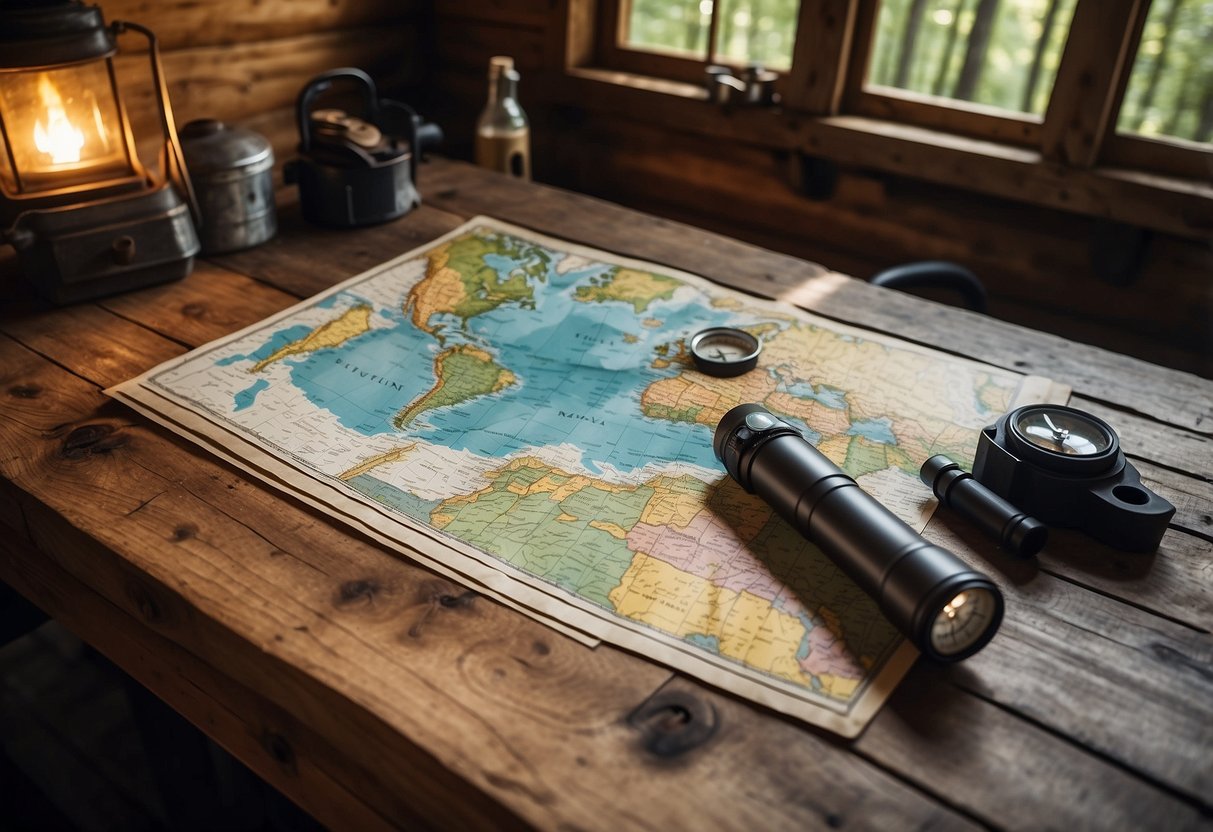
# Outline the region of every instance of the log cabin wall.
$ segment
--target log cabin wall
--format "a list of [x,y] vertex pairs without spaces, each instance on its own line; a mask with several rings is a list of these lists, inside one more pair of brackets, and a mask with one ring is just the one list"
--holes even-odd
[[424,108],[447,130],[446,154],[470,159],[475,118],[484,102],[487,61],[492,54],[512,54],[521,73],[520,98],[532,121],[534,178],[814,260],[841,272],[867,277],[888,266],[916,260],[947,259],[966,265],[982,277],[991,293],[991,315],[1203,375],[1213,377],[1213,244],[1150,232],[1138,275],[1122,286],[1096,276],[1092,255],[1125,243],[1130,231],[1094,218],[859,169],[843,169],[832,199],[810,200],[795,188],[796,162],[785,153],[665,127],[595,105],[594,100],[569,100],[560,92],[562,4],[559,0],[434,0],[425,39],[432,51]]
[[[425,62],[416,50],[427,6],[420,0],[105,0],[87,0],[100,6],[107,21],[128,20],[147,26],[157,35],[178,128],[193,119],[214,118],[258,130],[270,139],[279,165],[293,154],[298,138],[294,118],[294,101],[305,83],[320,72],[344,65],[363,68],[391,92],[417,81]],[[124,99],[142,150],[155,145],[160,136],[143,39],[136,35],[123,35],[117,66]]]

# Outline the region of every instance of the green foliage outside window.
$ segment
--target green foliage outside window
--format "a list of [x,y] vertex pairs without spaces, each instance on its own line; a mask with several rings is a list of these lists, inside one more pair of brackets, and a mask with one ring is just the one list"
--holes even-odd
[[1207,143],[1213,140],[1213,0],[1154,0],[1149,12],[1121,108],[1117,126],[1121,132],[1169,136]]
[[[947,99],[968,101],[1009,111],[1043,116],[1049,101],[1077,0],[882,0],[866,79],[869,86],[900,88]],[[1171,136],[1202,142],[1213,140],[1213,0],[1153,0],[1118,118],[1120,132]],[[683,55],[701,60],[743,64],[754,60],[776,70],[790,67],[799,3],[795,0],[720,0],[715,48],[707,50],[714,0],[631,0],[626,40],[629,46]]]

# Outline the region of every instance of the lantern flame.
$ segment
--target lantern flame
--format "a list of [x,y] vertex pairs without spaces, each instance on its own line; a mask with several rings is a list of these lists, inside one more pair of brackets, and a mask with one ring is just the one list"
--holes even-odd
[[37,150],[50,156],[54,164],[71,163],[79,162],[85,141],[83,132],[75,127],[67,117],[62,98],[45,73],[40,76],[38,89],[46,115],[46,125],[41,118],[35,123],[34,142]]

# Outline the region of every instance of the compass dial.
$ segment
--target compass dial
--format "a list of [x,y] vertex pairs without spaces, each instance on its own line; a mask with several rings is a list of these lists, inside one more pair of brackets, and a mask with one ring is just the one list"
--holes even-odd
[[1041,406],[1032,408],[1026,408],[1017,416],[1014,426],[1018,433],[1029,443],[1044,450],[1069,456],[1088,457],[1104,453],[1112,447],[1113,439],[1108,430],[1098,422],[1082,412],[1067,408]]
[[988,631],[997,614],[998,606],[995,596],[990,590],[978,587],[961,590],[939,611],[931,627],[929,636],[932,648],[945,657],[963,652],[981,639]]
[[761,344],[755,336],[743,330],[725,327],[716,327],[700,331],[690,340],[690,351],[697,368],[704,373],[717,376],[734,376],[748,371],[756,366]]

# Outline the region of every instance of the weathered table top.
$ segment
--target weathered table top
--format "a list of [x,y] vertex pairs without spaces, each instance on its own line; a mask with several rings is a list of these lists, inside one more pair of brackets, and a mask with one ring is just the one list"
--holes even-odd
[[[848,827],[1191,828],[1213,824],[1213,382],[863,284],[805,262],[580,196],[505,179],[455,162],[434,161],[420,172],[426,205],[397,222],[341,233],[306,227],[288,199],[277,239],[257,249],[204,262],[185,281],[57,311],[9,301],[0,319],[0,576],[107,655],[318,818],[335,828],[370,829],[408,825],[679,829],[698,824],[745,829]],[[1056,532],[1037,562],[1012,562],[962,521],[939,515],[926,533],[995,576],[1007,597],[1008,615],[991,646],[957,667],[916,666],[861,738],[847,743],[716,691],[609,644],[592,650],[393,555],[154,426],[101,394],[101,390],[442,234],[478,212],[799,303],[815,312],[1074,386],[1074,403],[1110,421],[1148,484],[1179,508],[1156,555],[1120,554],[1073,532]]]

